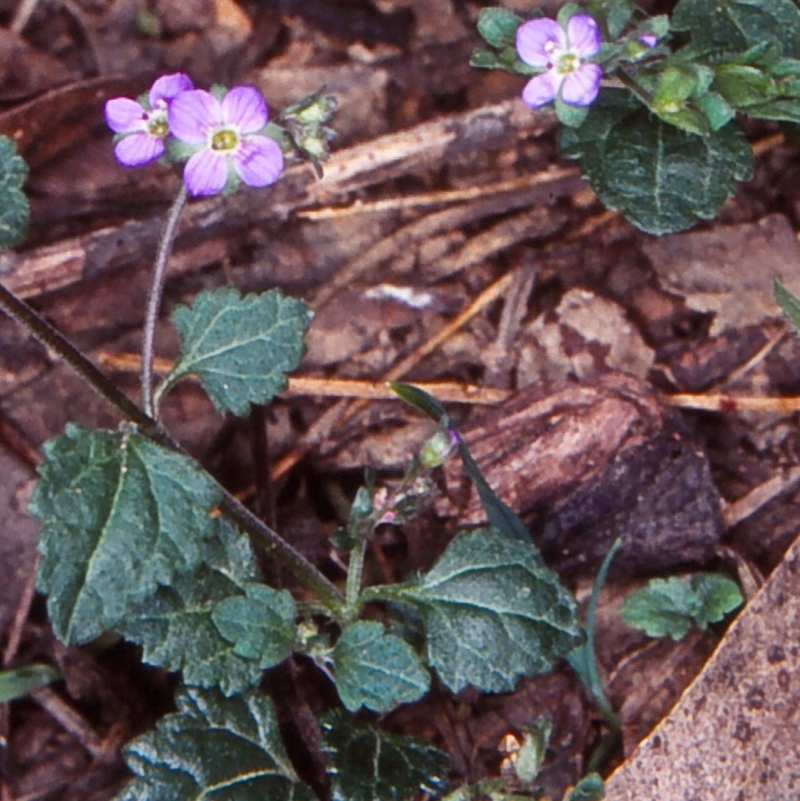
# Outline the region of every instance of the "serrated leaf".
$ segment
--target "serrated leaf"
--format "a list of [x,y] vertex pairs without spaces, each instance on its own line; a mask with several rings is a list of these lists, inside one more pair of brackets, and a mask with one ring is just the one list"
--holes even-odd
[[620,615],[629,626],[642,630],[651,637],[669,636],[676,641],[682,639],[693,625],[705,630],[710,623],[718,621],[744,601],[741,592],[735,582],[724,576],[713,574],[697,574],[688,582],[678,578],[652,579],[644,589],[631,593],[620,606]]
[[126,638],[143,646],[143,659],[146,663],[182,672],[185,683],[207,688],[219,686],[226,696],[241,692],[259,683],[263,670],[258,663],[237,654],[233,645],[220,634],[212,619],[212,614],[219,603],[233,596],[241,597],[248,582],[258,579],[258,570],[248,539],[222,517],[216,521],[216,535],[206,543],[203,563],[193,571],[177,576],[170,587],[160,587],[141,604],[133,606],[116,630]]
[[421,792],[438,796],[447,789],[448,757],[425,742],[414,738],[388,734],[344,714],[331,714],[321,720],[324,731],[324,746],[331,756],[330,772],[333,776],[333,801],[407,801]]
[[774,279],[774,295],[777,302],[794,326],[800,330],[800,299],[797,298],[788,291],[780,280]]
[[191,306],[179,306],[171,316],[182,341],[181,354],[159,393],[187,374],[196,375],[219,412],[230,411],[242,417],[248,413],[250,403],[266,404],[285,387],[287,373],[298,366],[304,350],[303,338],[312,316],[308,306],[302,301],[284,296],[278,289],[242,297],[234,286],[199,293]]
[[245,596],[230,597],[217,605],[212,616],[214,624],[222,637],[227,641],[234,644],[234,652],[245,659],[253,660],[263,669],[276,665],[289,655],[295,642],[295,627],[296,607],[291,594],[286,590],[279,591],[260,583],[249,583],[244,586]]
[[0,136],[0,248],[10,247],[22,240],[26,236],[29,219],[29,203],[22,189],[28,174],[27,164],[18,154],[14,143],[8,136]]
[[707,51],[740,52],[770,40],[779,44],[784,54],[790,56],[800,56],[800,12],[792,0],[682,0],[675,8],[672,17],[672,29],[689,32],[695,49]]
[[564,129],[561,139],[561,149],[566,158],[580,158],[582,172],[605,205],[611,209],[620,210],[634,225],[647,232],[660,235],[686,229],[698,219],[713,218],[727,197],[735,191],[735,182],[749,177],[752,166],[752,152],[739,127],[731,123],[702,137],[689,134],[653,117],[646,109],[622,90],[609,89],[603,92],[592,106],[586,122],[579,129]]
[[220,492],[214,481],[187,457],[161,447],[135,432],[117,433],[90,430],[70,424],[63,435],[45,444],[46,461],[39,467],[40,478],[29,509],[44,522],[39,542],[38,590],[48,594],[48,610],[55,634],[69,644],[86,642],[122,621],[132,604],[140,603],[154,592],[159,584],[168,586],[177,574],[195,569],[203,560],[204,542],[215,534],[209,510],[219,502]]
[[24,696],[29,693],[56,680],[60,677],[60,672],[51,666],[42,664],[30,664],[7,670],[0,671],[0,703],[5,703]]
[[695,624],[704,631],[711,623],[719,622],[730,612],[736,609],[745,601],[738,584],[728,577],[719,574],[709,573],[700,573],[691,577],[690,586],[694,594],[696,601],[693,615]]
[[350,712],[357,712],[362,706],[377,712],[386,712],[398,704],[412,702],[423,696],[429,689],[430,675],[411,646],[401,638],[385,632],[382,624],[375,621],[358,621],[344,629],[332,653],[337,691],[344,705]]
[[581,632],[577,622],[575,600],[561,585],[554,573],[542,565],[534,545],[511,539],[495,529],[487,528],[457,535],[430,571],[417,581],[402,588],[399,599],[416,605],[425,623],[428,660],[448,687],[457,692],[470,684],[489,692],[511,691],[519,677],[547,671],[555,659],[566,654],[581,641]]
[[301,783],[291,765],[280,737],[276,716],[271,701],[264,696],[253,692],[227,699],[215,691],[186,688],[175,698],[179,712],[160,719],[156,730],[137,738],[126,746],[123,753],[129,766],[136,775],[115,801],[315,801],[315,795]]

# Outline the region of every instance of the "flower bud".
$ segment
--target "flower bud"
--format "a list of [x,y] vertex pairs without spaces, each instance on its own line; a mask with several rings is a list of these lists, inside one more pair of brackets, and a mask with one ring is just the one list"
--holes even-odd
[[454,430],[440,429],[424,443],[420,451],[419,458],[420,464],[427,469],[432,469],[441,466],[456,450],[458,443],[458,435]]

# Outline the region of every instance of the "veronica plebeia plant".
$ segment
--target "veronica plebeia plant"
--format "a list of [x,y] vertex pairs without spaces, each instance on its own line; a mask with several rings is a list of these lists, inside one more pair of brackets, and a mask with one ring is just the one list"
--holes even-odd
[[750,177],[753,155],[739,122],[739,116],[797,124],[800,120],[800,8],[791,0],[679,0],[671,15],[648,16],[630,0],[586,0],[585,5],[565,3],[555,20],[538,16],[526,20],[503,8],[483,8],[477,28],[490,48],[475,50],[471,63],[477,67],[506,70],[528,78],[521,97],[530,108],[552,107],[564,127],[559,144],[564,157],[579,160],[581,171],[607,208],[621,211],[633,224],[650,233],[662,234],[686,228],[700,218],[713,218],[738,181]]
[[[56,637],[69,645],[82,645],[110,630],[141,646],[144,662],[182,674],[174,712],[125,747],[124,754],[134,776],[118,801],[308,799],[327,794],[349,801],[411,798],[421,792],[441,795],[447,788],[447,757],[427,742],[381,731],[380,715],[426,695],[434,674],[454,693],[470,685],[488,692],[511,691],[520,677],[544,671],[583,641],[574,599],[545,566],[522,524],[485,483],[441,406],[412,387],[397,386],[399,395],[434,418],[439,425],[396,487],[377,487],[371,479],[356,493],[349,519],[333,539],[348,567],[342,586],[333,583],[277,532],[258,519],[183,451],[160,421],[161,402],[181,379],[198,380],[219,412],[246,416],[252,404],[269,404],[300,360],[311,313],[306,304],[275,289],[243,296],[233,286],[203,292],[171,314],[181,347],[172,369],[158,382],[153,374],[154,337],[168,260],[182,208],[193,197],[241,191],[260,192],[279,180],[287,160],[305,158],[316,164],[326,157],[334,100],[321,94],[302,100],[271,121],[263,95],[253,86],[196,88],[188,76],[178,73],[160,77],[143,97],[110,99],[104,108],[119,163],[132,168],[157,160],[182,173],[181,189],[169,212],[154,267],[142,338],[141,404],[134,403],[73,346],[13,294],[0,286],[0,306],[76,369],[123,417],[117,431],[71,426],[44,446],[45,457],[30,509],[42,521],[37,578]],[[427,572],[391,586],[364,586],[366,547],[379,526],[407,521],[430,488],[430,472],[457,451],[477,484],[490,521],[485,528],[458,534]],[[339,698],[315,723],[329,785],[310,787],[300,777],[281,738],[275,700],[260,688],[265,671],[298,655],[312,661]],[[23,231],[28,212],[21,189],[26,167],[5,139],[0,183],[15,215],[0,216],[4,244],[11,244]],[[266,584],[255,555],[260,549],[293,576],[292,590]]]

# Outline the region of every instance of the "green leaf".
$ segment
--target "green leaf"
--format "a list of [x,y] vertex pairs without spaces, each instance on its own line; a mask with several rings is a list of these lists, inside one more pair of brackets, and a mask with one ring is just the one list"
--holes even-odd
[[509,10],[501,7],[493,7],[480,9],[477,26],[478,32],[489,45],[498,49],[506,47],[516,47],[516,34],[518,27],[524,22],[521,18]]
[[258,569],[247,537],[238,531],[221,516],[216,521],[216,536],[206,542],[203,563],[194,570],[177,576],[170,587],[159,587],[154,594],[130,609],[126,617],[116,628],[126,638],[143,646],[143,658],[146,663],[182,672],[186,684],[209,688],[219,686],[226,695],[242,692],[258,683],[262,674],[262,665],[237,654],[233,645],[220,634],[212,618],[217,605],[232,597],[241,597],[248,582],[258,579]]
[[428,691],[430,684],[430,675],[411,646],[401,638],[385,632],[382,624],[375,621],[359,621],[344,629],[332,653],[337,690],[344,705],[350,712],[357,712],[362,706],[377,712],[386,712],[398,704],[412,702],[420,698]]
[[800,330],[800,300],[790,293],[779,279],[774,279],[774,295],[777,302],[793,325]]
[[45,444],[46,461],[39,467],[40,478],[29,509],[44,522],[39,543],[38,589],[48,594],[48,611],[56,635],[68,644],[85,642],[122,622],[131,606],[153,594],[159,584],[168,586],[177,574],[195,569],[203,560],[204,542],[216,532],[209,512],[221,498],[217,484],[187,457],[163,448],[135,432],[115,433],[89,430],[70,424],[63,435]]
[[581,634],[577,621],[575,600],[560,584],[555,574],[540,563],[535,546],[511,539],[492,527],[458,535],[430,571],[415,582],[399,588],[398,599],[417,606],[425,624],[428,660],[448,687],[456,692],[471,684],[490,693],[512,690],[518,677],[547,671],[554,660],[566,654],[580,642]]
[[620,615],[629,626],[642,630],[651,637],[671,636],[675,641],[682,639],[693,625],[705,630],[710,623],[719,621],[743,602],[743,597],[737,584],[727,577],[716,574],[696,574],[688,582],[677,578],[651,580],[646,588],[632,593],[626,598],[620,609]]
[[571,789],[565,797],[564,801],[602,801],[605,797],[605,786],[603,780],[599,774],[595,773],[591,773],[582,778],[575,787]]
[[735,180],[742,180],[749,176],[752,164],[752,151],[737,124],[731,123],[703,137],[688,134],[655,118],[625,91],[610,89],[603,92],[594,104],[584,125],[577,129],[565,129],[560,140],[564,157],[581,159],[581,171],[606,206],[621,211],[634,225],[647,232],[659,235],[685,229],[699,218],[713,218],[727,197],[735,191]]
[[31,664],[12,669],[0,671],[0,703],[5,703],[24,696],[29,693],[56,680],[60,677],[60,672],[51,666],[42,664]]
[[557,117],[562,124],[569,127],[578,127],[583,124],[589,112],[589,106],[578,106],[565,103],[558,95],[555,100],[554,106]]
[[333,776],[333,801],[407,801],[422,793],[436,796],[445,791],[447,786],[448,757],[425,742],[414,738],[388,734],[344,714],[331,714],[321,720],[324,731],[324,746],[331,756],[330,772]]
[[27,164],[18,154],[13,140],[4,135],[0,137],[0,248],[10,247],[24,239],[27,232],[29,217],[29,203],[22,189],[28,174]]
[[136,775],[115,801],[201,801],[316,801],[313,792],[300,782],[286,754],[279,732],[275,712],[269,699],[254,692],[228,699],[215,691],[187,688],[176,697],[178,712],[160,720],[155,731],[137,738],[126,746],[123,753],[129,766]]
[[690,586],[696,599],[696,606],[693,613],[695,623],[701,630],[705,630],[708,625],[722,620],[728,614],[744,603],[744,597],[737,583],[726,576],[710,573],[700,573],[691,577]]
[[246,596],[230,597],[218,604],[212,615],[213,622],[224,639],[234,644],[234,653],[246,659],[256,661],[261,669],[265,669],[279,663],[289,655],[295,642],[295,626],[296,608],[291,594],[286,590],[277,591],[261,583],[249,583],[244,586]]
[[587,0],[587,10],[599,21],[605,20],[605,25],[609,38],[613,40],[618,38],[632,17],[635,10],[635,6],[632,0]]
[[682,0],[675,8],[672,18],[672,26],[674,30],[690,32],[695,50],[707,51],[739,52],[769,40],[779,44],[784,54],[790,56],[800,56],[800,12],[791,0],[708,0]]
[[270,290],[259,295],[251,294],[242,297],[235,287],[225,287],[199,293],[191,306],[179,306],[173,313],[172,318],[182,342],[182,354],[159,390],[159,396],[179,379],[189,373],[197,376],[219,412],[229,411],[241,416],[248,414],[250,403],[266,404],[286,386],[286,374],[298,365],[304,350],[303,338],[312,316],[305,302],[284,296],[279,290]]

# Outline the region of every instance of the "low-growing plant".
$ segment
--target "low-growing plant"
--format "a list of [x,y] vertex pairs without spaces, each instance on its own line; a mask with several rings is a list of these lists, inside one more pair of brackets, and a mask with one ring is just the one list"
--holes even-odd
[[605,205],[624,214],[634,225],[650,233],[662,234],[690,227],[698,218],[713,218],[739,182],[752,173],[752,154],[738,117],[800,123],[800,10],[792,0],[679,0],[671,15],[649,16],[629,0],[587,0],[584,8],[570,1],[560,9],[557,20],[536,16],[527,20],[502,7],[482,9],[478,29],[489,47],[475,50],[471,63],[476,67],[505,70],[529,78],[521,97],[531,108],[552,107],[565,127],[559,141],[564,157],[579,160],[581,171]]
[[[141,404],[136,404],[32,309],[0,285],[0,306],[66,361],[117,409],[123,421],[115,432],[70,425],[48,444],[30,509],[42,522],[37,579],[56,635],[68,645],[82,645],[110,630],[141,646],[145,663],[181,673],[175,711],[124,748],[134,778],[118,799],[314,799],[315,791],[300,779],[281,738],[274,699],[259,689],[265,671],[297,655],[308,658],[334,686],[340,703],[316,721],[333,797],[345,801],[441,796],[448,792],[448,757],[427,742],[381,730],[380,715],[426,696],[434,674],[447,690],[512,691],[519,678],[549,670],[557,658],[568,657],[597,702],[613,736],[620,729],[600,684],[593,653],[594,604],[613,551],[602,567],[583,629],[576,601],[542,560],[523,523],[489,486],[441,404],[412,385],[394,385],[397,395],[434,420],[437,427],[396,486],[377,486],[369,472],[333,542],[348,567],[341,587],[235,498],[184,452],[160,420],[164,397],[185,377],[199,382],[218,411],[240,416],[273,399],[300,360],[312,310],[276,289],[244,295],[231,286],[203,292],[171,314],[181,344],[178,359],[159,383],[154,375],[155,332],[169,257],[183,207],[191,198],[267,187],[279,180],[287,161],[305,159],[319,170],[328,153],[335,99],[320,93],[301,100],[270,121],[264,96],[252,86],[197,88],[186,74],[161,76],[140,99],[114,98],[105,105],[117,160],[128,168],[159,160],[182,173],[182,188],[167,216],[145,314],[141,364]],[[507,69],[530,78],[522,97],[533,108],[551,104],[566,127],[561,140],[564,155],[575,157],[601,198],[646,230],[661,234],[712,215],[750,169],[750,150],[735,119],[736,114],[795,122],[800,118],[800,11],[788,0],[681,0],[672,17],[647,17],[627,0],[589,0],[585,10],[568,3],[556,19],[523,20],[505,9],[484,9],[478,28],[492,49],[475,52],[475,66]],[[434,564],[399,584],[364,586],[367,544],[382,525],[404,523],[416,515],[434,469],[456,454],[477,488],[489,523],[457,534]],[[533,721],[514,760],[516,777],[454,789],[447,799],[533,797],[550,726]],[[9,246],[24,236],[29,210],[22,190],[27,169],[8,138],[0,140],[0,245]],[[259,550],[293,576],[292,591],[266,584],[255,557]],[[600,777],[590,773],[566,796],[573,801],[603,797]]]

